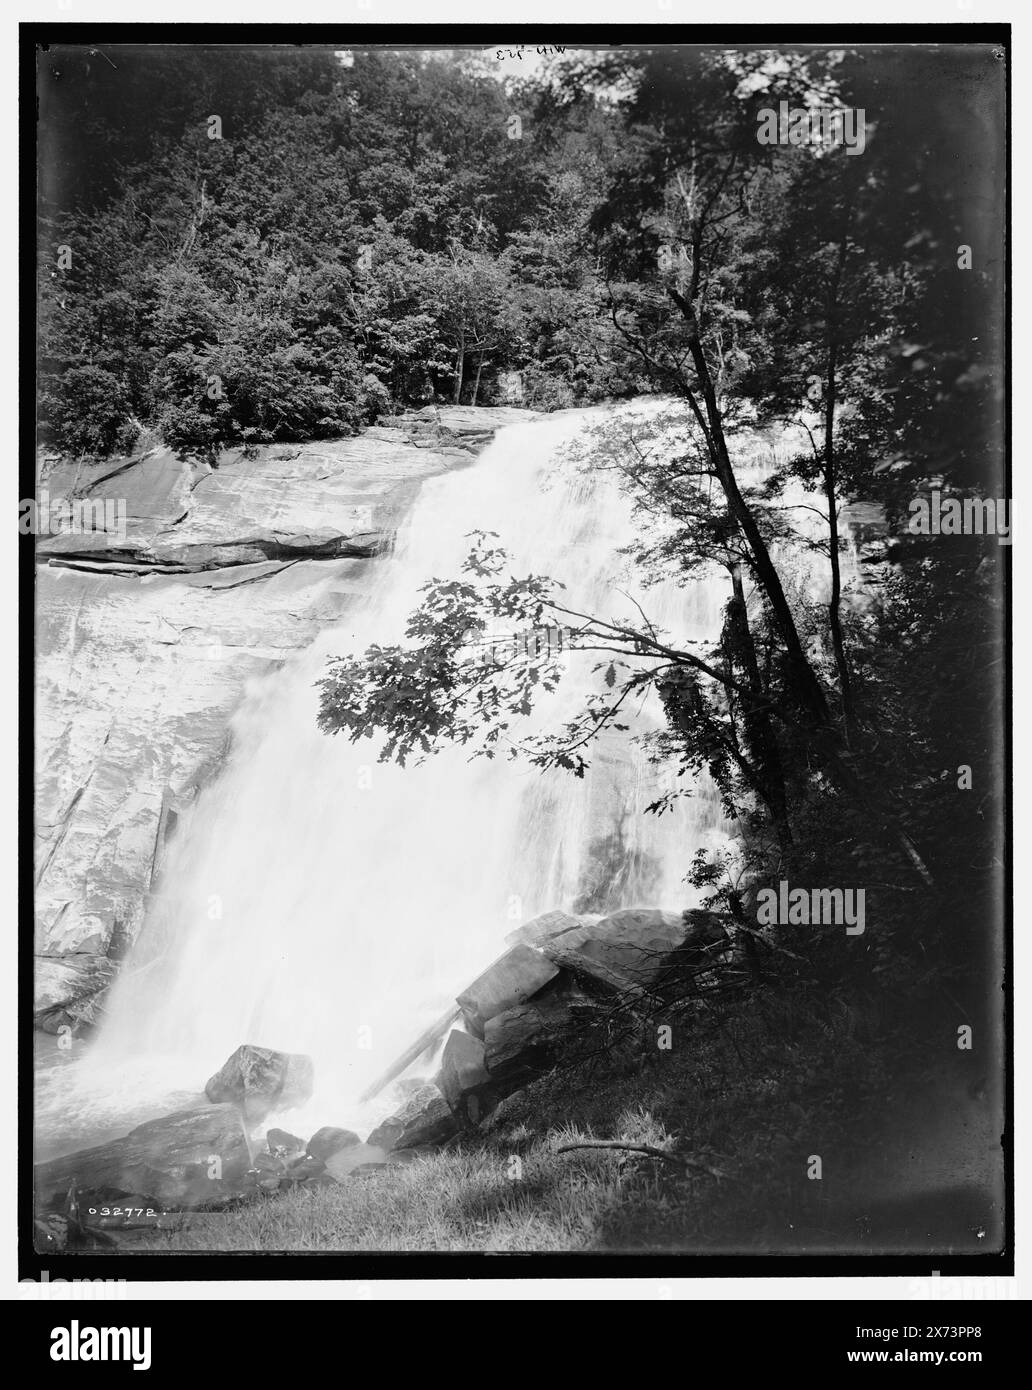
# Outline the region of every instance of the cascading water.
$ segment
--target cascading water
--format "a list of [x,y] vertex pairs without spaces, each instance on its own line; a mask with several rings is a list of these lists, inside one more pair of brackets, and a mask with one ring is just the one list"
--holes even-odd
[[[705,778],[662,817],[643,813],[660,793],[660,771],[628,735],[611,735],[590,752],[591,767],[584,780],[450,747],[423,763],[402,768],[376,762],[379,744],[327,737],[316,729],[317,690],[329,657],[403,640],[405,622],[428,578],[458,578],[474,530],[496,531],[516,574],[543,573],[563,582],[571,609],[637,622],[636,598],[654,623],[682,641],[715,636],[729,588],[723,576],[645,589],[619,552],[635,534],[631,505],[611,472],[586,470],[560,458],[561,447],[604,411],[568,412],[504,429],[475,465],[425,482],[389,559],[370,570],[370,591],[333,631],[250,691],[233,722],[231,752],[225,770],[181,820],[162,877],[163,928],[149,922],[113,993],[102,1034],[85,1057],[42,1078],[37,1121],[53,1152],[197,1099],[205,1080],[241,1042],[312,1055],[316,1079],[314,1100],[288,1123],[369,1125],[356,1100],[362,1091],[503,947],[505,937],[519,922],[552,908],[599,913],[642,903],[678,911],[697,900],[684,878],[695,850],[724,840],[719,800]],[[535,721],[556,729],[600,683],[598,652],[570,654],[557,694],[541,697]],[[659,702],[651,697],[628,718],[633,735],[662,725]]]

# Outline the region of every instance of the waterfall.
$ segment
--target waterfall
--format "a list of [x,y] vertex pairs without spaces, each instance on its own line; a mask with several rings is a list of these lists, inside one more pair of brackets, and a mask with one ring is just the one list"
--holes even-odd
[[[453,747],[405,769],[377,761],[378,741],[353,743],[317,730],[318,682],[329,658],[403,640],[405,623],[428,579],[458,578],[475,529],[496,532],[516,575],[545,574],[564,583],[569,608],[639,623],[635,600],[676,642],[714,636],[729,589],[724,575],[645,588],[620,549],[633,539],[637,522],[615,475],[564,459],[563,447],[606,410],[566,411],[503,429],[475,463],[424,482],[390,557],[369,565],[369,591],[308,649],[251,687],[233,720],[230,752],[224,769],[180,818],[163,872],[158,903],[112,993],[102,1035],[51,1094],[50,1114],[82,1108],[112,1124],[169,1109],[169,1097],[192,1097],[233,1050],[244,1041],[313,1056],[317,1090],[303,1117],[285,1115],[287,1125],[369,1124],[356,1102],[361,1091],[498,954],[517,924],[551,908],[598,913],[641,904],[679,910],[699,900],[685,879],[694,852],[726,838],[718,797],[706,778],[662,816],[644,814],[669,783],[669,771],[651,763],[632,736],[662,726],[662,713],[654,695],[630,708],[628,734],[611,733],[587,753],[592,765],[583,779]],[[565,654],[565,677],[553,696],[541,696],[531,724],[556,729],[601,682],[599,652]]]

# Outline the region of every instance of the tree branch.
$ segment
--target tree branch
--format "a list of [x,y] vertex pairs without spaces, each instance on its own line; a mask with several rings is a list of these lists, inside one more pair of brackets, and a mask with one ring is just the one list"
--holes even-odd
[[662,1160],[684,1168],[704,1172],[718,1180],[728,1176],[723,1172],[699,1161],[679,1155],[669,1153],[653,1146],[612,1140],[579,1141],[578,1142],[561,1146],[555,1152],[562,1153],[585,1149],[598,1149],[619,1150],[637,1153]]

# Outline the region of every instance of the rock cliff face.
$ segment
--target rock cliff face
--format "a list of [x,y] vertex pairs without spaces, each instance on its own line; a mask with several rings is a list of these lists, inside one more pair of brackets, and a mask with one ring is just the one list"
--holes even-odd
[[36,1018],[45,1029],[95,1018],[97,1001],[138,932],[178,813],[217,770],[226,750],[228,723],[249,679],[268,671],[336,620],[367,584],[369,559],[383,552],[420,482],[436,473],[468,463],[500,426],[533,417],[517,409],[444,409],[410,413],[352,439],[260,448],[253,458],[227,453],[216,469],[157,450],[136,458],[82,467],[59,465],[45,477],[50,497],[125,503],[125,534],[64,532],[38,540],[36,599]]

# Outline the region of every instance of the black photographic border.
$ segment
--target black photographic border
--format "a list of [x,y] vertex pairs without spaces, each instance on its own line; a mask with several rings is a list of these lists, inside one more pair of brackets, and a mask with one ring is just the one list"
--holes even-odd
[[[50,1279],[123,1279],[137,1281],[638,1278],[647,1279],[828,1277],[1008,1276],[1014,1274],[1013,899],[1013,633],[1012,556],[1008,546],[1004,563],[1007,656],[1004,693],[1005,911],[1004,1039],[1008,1062],[1005,1089],[1004,1177],[1007,1203],[1004,1252],[981,1255],[730,1255],[608,1253],[340,1252],[232,1252],[148,1254],[79,1252],[38,1254],[33,1245],[33,1031],[34,536],[19,536],[18,1004],[18,1278],[37,1282],[45,1269]],[[1011,32],[1009,24],[620,24],[334,24],[21,23],[19,27],[19,277],[19,497],[32,497],[35,483],[36,237],[36,52],[51,44],[277,45],[406,48],[510,46],[547,40],[577,47],[708,44],[725,46],[996,45],[1005,51],[1007,185],[1005,275],[1005,495],[1011,492],[1012,419],[1011,340]]]

